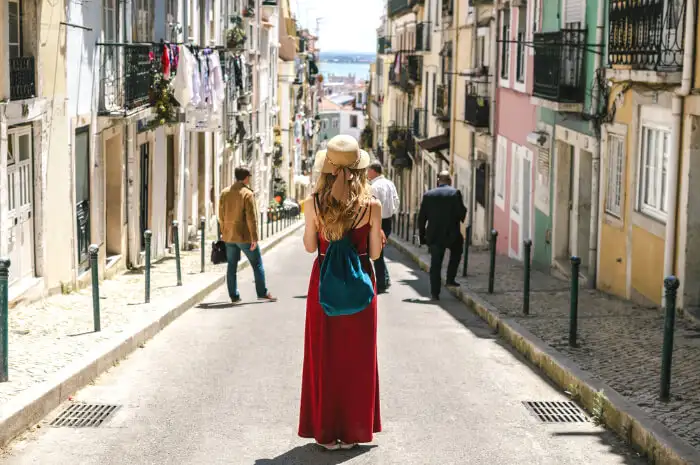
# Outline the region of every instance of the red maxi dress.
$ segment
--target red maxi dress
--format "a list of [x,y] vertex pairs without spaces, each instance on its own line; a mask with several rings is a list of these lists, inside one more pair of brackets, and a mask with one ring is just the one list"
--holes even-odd
[[[328,317],[319,302],[319,279],[320,267],[318,257],[314,263],[308,291],[306,317],[304,357],[299,432],[300,437],[315,439],[318,443],[327,444],[339,440],[345,443],[364,443],[373,441],[373,434],[381,431],[377,350],[377,304],[376,295],[369,306],[362,311],[352,315]],[[351,240],[357,248],[365,269],[375,281],[372,265],[368,257],[370,224],[351,230]],[[320,237],[319,241],[320,253],[324,255],[329,243]]]

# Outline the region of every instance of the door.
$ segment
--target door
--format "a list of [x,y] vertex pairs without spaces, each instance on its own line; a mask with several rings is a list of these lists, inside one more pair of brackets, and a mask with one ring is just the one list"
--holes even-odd
[[145,245],[144,232],[149,228],[149,207],[150,169],[150,150],[149,143],[147,142],[140,145],[140,209],[139,213],[140,237],[141,250],[145,250]]
[[[171,231],[171,227],[172,223],[175,219],[175,184],[176,180],[175,171],[175,146],[174,135],[167,135],[166,164],[167,175],[166,198],[166,231]],[[171,239],[170,234],[166,234],[166,247],[170,247]]]
[[33,194],[32,143],[31,126],[26,126],[16,131],[10,130],[8,134],[7,170],[8,182],[8,251],[11,262],[9,280],[10,284],[18,281],[23,278],[33,276],[34,268]]
[[76,176],[75,180],[76,196],[77,242],[78,271],[83,272],[89,268],[89,260],[88,251],[90,243],[90,180],[89,175],[90,171],[89,134],[89,126],[77,129],[75,136],[75,162],[76,166],[75,170]]

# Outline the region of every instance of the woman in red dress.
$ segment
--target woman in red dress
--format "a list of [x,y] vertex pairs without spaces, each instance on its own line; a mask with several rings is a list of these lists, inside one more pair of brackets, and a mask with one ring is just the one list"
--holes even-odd
[[[299,430],[300,437],[315,439],[320,446],[330,450],[351,448],[359,443],[371,442],[375,433],[381,431],[377,355],[377,308],[375,284],[375,297],[367,308],[355,314],[342,316],[327,316],[319,302],[319,279],[320,267],[318,257],[313,265],[307,300],[303,373]],[[370,261],[379,257],[385,241],[381,228],[381,204],[373,198],[365,171],[369,163],[369,155],[358,147],[357,141],[349,136],[336,136],[328,142],[327,150],[317,153],[315,167],[321,172],[314,195],[305,202],[305,222],[304,245],[308,252],[324,255],[330,241],[337,240],[350,230],[350,237],[357,250],[365,270],[374,280],[373,268]]]

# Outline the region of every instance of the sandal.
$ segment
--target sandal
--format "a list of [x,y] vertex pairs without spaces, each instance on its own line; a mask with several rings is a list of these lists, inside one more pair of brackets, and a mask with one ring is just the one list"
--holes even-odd
[[344,450],[348,450],[353,448],[359,444],[355,443],[345,443],[341,441],[339,445],[340,448]]
[[336,442],[325,444],[321,444],[323,443],[316,442],[316,444],[325,449],[330,451],[334,450],[338,450],[341,446]]

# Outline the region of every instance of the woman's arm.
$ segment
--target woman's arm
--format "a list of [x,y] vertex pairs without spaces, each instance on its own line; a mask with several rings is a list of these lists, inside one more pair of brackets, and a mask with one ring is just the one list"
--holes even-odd
[[305,250],[310,253],[316,252],[318,245],[318,238],[317,236],[318,232],[316,222],[316,214],[315,203],[313,197],[308,197],[304,203],[305,207],[304,209],[305,223],[305,227],[303,239]]
[[381,228],[382,224],[382,208],[381,203],[375,199],[370,203],[370,232],[369,251],[369,255],[372,260],[378,259],[381,254],[383,246],[383,232]]

